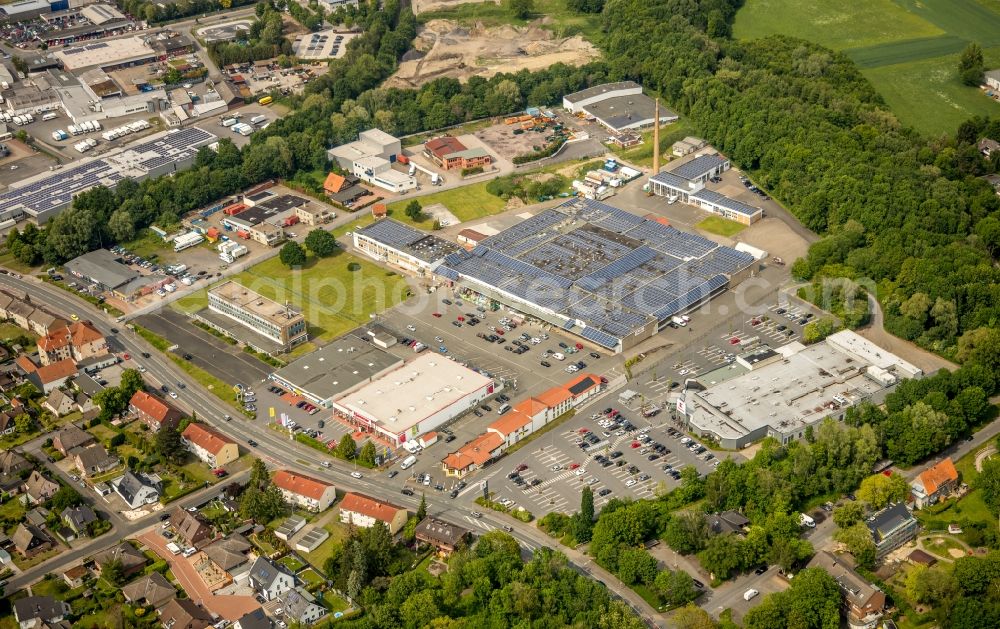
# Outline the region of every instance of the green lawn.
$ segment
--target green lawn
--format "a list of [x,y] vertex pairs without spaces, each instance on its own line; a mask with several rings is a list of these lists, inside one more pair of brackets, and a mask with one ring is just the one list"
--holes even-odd
[[[915,512],[918,519],[926,530],[945,531],[950,523],[957,523],[967,530],[957,537],[970,544],[968,537],[969,523],[981,523],[995,530],[998,525],[997,519],[990,511],[982,498],[982,490],[974,489],[958,500],[951,499],[941,504]],[[978,475],[974,467],[974,460],[977,451],[973,451],[954,463],[959,473],[961,482],[972,485]]]
[[324,594],[323,599],[326,605],[325,605],[332,613],[345,611],[349,606],[346,600],[338,596],[331,590],[327,590]]
[[747,226],[738,222],[718,216],[709,216],[704,219],[695,225],[695,227],[714,234],[730,238],[743,230]]
[[[369,314],[383,311],[403,301],[408,295],[409,287],[404,277],[346,252],[340,252],[332,257],[318,259],[311,256],[303,269],[290,270],[276,257],[263,262],[229,279],[233,280],[269,298],[280,302],[289,301],[293,307],[301,309],[309,325],[310,337],[319,341],[331,340],[369,321]],[[201,290],[185,298],[179,307],[186,311],[195,310],[207,304],[206,290]],[[194,367],[184,361],[185,367]]]
[[213,484],[217,483],[220,479],[214,476],[211,472],[210,468],[204,463],[195,459],[180,467],[181,469],[199,482]]
[[40,267],[31,267],[26,265],[14,258],[14,256],[8,252],[4,251],[3,253],[0,253],[0,265],[9,269],[14,270],[22,274],[32,274],[37,272]]
[[111,428],[103,424],[98,424],[87,429],[100,442],[105,443],[119,433]]
[[[908,11],[892,0],[838,0],[834,2],[803,2],[799,0],[748,0],[739,11],[734,26],[734,36],[740,39],[754,39],[771,35],[782,34],[803,38],[837,50],[866,46],[892,41],[941,35],[944,31],[921,17]],[[932,3],[936,0],[925,0]]]
[[843,52],[855,61],[902,123],[930,136],[954,132],[960,123],[973,116],[997,116],[1000,104],[988,98],[978,88],[962,85],[957,76],[958,55],[968,42],[975,41],[985,49],[987,68],[998,67],[1000,55],[1000,0],[842,0],[838,2],[806,3],[799,0],[749,0],[737,15],[734,31],[738,38],[749,39],[779,33],[803,38]]
[[928,538],[926,537],[922,538],[923,542],[923,547],[933,554],[946,559],[953,560],[954,558],[950,552],[951,548],[960,550],[964,553],[964,546],[960,543],[946,536]]
[[[644,140],[642,144],[629,148],[620,148],[613,145],[607,145],[613,153],[626,162],[642,167],[651,168],[653,155],[652,131],[646,131],[641,134]],[[687,136],[697,134],[688,124],[685,119],[679,119],[678,121],[664,126],[660,129],[661,168],[672,158],[671,147],[673,143]]]
[[286,555],[277,561],[289,570],[294,575],[306,565],[303,562],[293,555]]
[[27,331],[13,323],[4,322],[0,324],[0,339],[13,339],[22,336],[32,337],[32,335]]
[[424,229],[431,229],[434,220],[429,218],[421,222],[414,222],[405,215],[404,210],[409,203],[415,199],[424,207],[439,203],[443,205],[462,222],[473,220],[501,212],[507,204],[504,200],[487,192],[486,187],[488,182],[484,181],[479,183],[454,188],[436,193],[399,201],[389,204],[387,208],[394,219],[411,224]]
[[317,571],[311,568],[307,568],[307,569],[297,574],[300,579],[305,582],[307,588],[323,583],[325,580]]
[[345,527],[338,522],[330,522],[323,527],[330,533],[330,537],[312,552],[303,554],[303,556],[309,564],[322,571],[325,560],[332,555],[336,547],[338,547],[347,536],[347,531]]
[[154,256],[157,256],[157,263],[161,262],[172,263],[178,258],[172,248],[158,235],[148,229],[141,229],[131,241],[120,243],[124,248],[133,253],[144,258],[149,259]]

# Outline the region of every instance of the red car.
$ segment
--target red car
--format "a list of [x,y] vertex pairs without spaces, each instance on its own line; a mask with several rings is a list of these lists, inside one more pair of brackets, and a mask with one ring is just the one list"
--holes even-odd
[[442,317],[441,313],[435,312],[436,313],[432,313],[432,316],[436,318],[440,318]]
[[740,339],[735,337],[729,340],[729,342],[731,345],[735,345],[740,343]]
[[580,343],[576,343],[575,346],[575,347],[577,350],[581,350],[585,347]]
[[457,320],[461,322],[463,322],[465,321],[465,317],[460,315],[458,317],[457,315]]
[[227,476],[227,471],[221,468],[217,468],[212,470],[212,472],[216,477],[221,478]]
[[630,445],[631,448],[636,449],[640,447],[641,446],[640,442],[636,441],[633,441]]
[[503,336],[505,333],[505,331],[501,328],[495,328],[495,331],[498,335]]
[[573,463],[569,465],[568,469],[570,470],[574,470],[579,468],[580,466],[581,465],[577,463]]
[[516,469],[517,473],[525,470],[528,469],[528,465],[523,463],[519,465],[518,465]]
[[589,429],[585,428],[580,428],[578,432],[580,433],[578,434],[585,434],[589,432]]
[[122,358],[125,360],[130,360],[131,357],[130,354],[126,353],[122,355]]

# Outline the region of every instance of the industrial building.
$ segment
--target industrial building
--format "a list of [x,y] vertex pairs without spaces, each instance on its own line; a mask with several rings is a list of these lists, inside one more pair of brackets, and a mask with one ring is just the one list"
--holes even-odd
[[65,10],[69,8],[69,4],[68,0],[18,0],[8,4],[0,5],[0,21],[25,22],[38,17],[46,13]]
[[427,234],[392,219],[383,219],[353,232],[353,243],[355,248],[379,262],[419,275],[430,275],[439,262],[448,255],[459,250],[459,246],[436,236]]
[[[208,290],[208,308],[198,312],[195,316],[212,327],[263,352],[284,352],[308,340],[306,321],[303,315],[282,304],[267,298],[233,281],[228,281]],[[246,334],[240,332],[233,322],[252,333]]]
[[425,143],[423,153],[430,160],[445,170],[460,169],[487,168],[492,162],[492,157],[481,147],[469,149],[456,138],[451,136],[442,136],[431,140]]
[[497,386],[491,378],[440,355],[426,353],[419,355],[412,361],[386,373],[350,393],[336,397],[331,403],[335,414],[365,432],[375,434],[395,447],[435,429],[473,408],[495,392]]
[[401,366],[404,362],[395,356],[356,336],[349,334],[290,363],[270,375],[270,379],[285,389],[303,397],[318,407],[332,408],[333,397],[348,394],[382,376],[386,373]]
[[753,256],[722,246],[703,238],[593,200],[575,199],[542,212],[480,242],[474,249],[450,254],[435,269],[436,274],[451,281],[471,299],[483,305],[502,305],[515,312],[538,318],[605,349],[620,353],[664,329],[674,316],[688,312],[751,275],[755,268]]
[[120,34],[133,27],[134,23],[111,4],[95,3],[47,13],[40,16],[41,20],[55,28],[38,34],[39,39],[50,47],[70,45],[78,41],[93,39]]
[[173,281],[171,277],[158,273],[142,274],[122,262],[119,256],[105,249],[98,249],[79,256],[67,262],[64,267],[67,274],[79,281],[95,285],[101,292],[109,292],[126,301],[132,301],[141,296],[151,293]]
[[75,71],[93,67],[98,67],[106,72],[163,61],[178,56],[192,53],[194,49],[193,41],[187,36],[170,31],[129,36],[117,39],[110,39],[63,48],[55,53],[55,57],[62,63],[62,67],[68,71]]
[[851,331],[845,330],[831,335],[823,342],[807,346],[794,342],[774,350],[764,347],[742,355],[733,363],[699,376],[697,386],[689,384],[677,401],[677,411],[686,421],[692,433],[711,438],[727,449],[739,449],[768,436],[784,443],[804,437],[808,427],[816,427],[825,419],[843,420],[846,410],[863,402],[881,403],[901,379],[919,377],[923,374],[919,369]]
[[98,158],[82,160],[62,168],[12,183],[9,189],[0,195],[0,227],[4,226],[6,221],[30,220],[39,225],[70,205],[74,196],[98,185],[114,188],[121,179],[128,178],[138,181],[183,170],[192,165],[199,148],[210,144],[218,139],[215,135],[195,127],[171,130],[152,136],[138,144],[127,146]]
[[714,151],[703,152],[690,159],[680,161],[668,171],[662,171],[650,177],[649,182],[651,193],[695,206],[709,212],[746,225],[753,224],[763,216],[763,210],[738,201],[705,187],[710,180],[728,170],[731,165],[728,159]]
[[398,139],[378,129],[372,129],[359,133],[359,140],[328,150],[328,158],[332,161],[336,161],[341,168],[348,171],[363,181],[395,193],[400,193],[416,188],[416,179],[406,173],[392,169],[392,165],[401,151],[401,144]]
[[[656,108],[654,100],[642,93],[642,86],[632,81],[625,81],[594,86],[563,97],[563,107],[572,113],[591,116],[609,130],[615,133],[652,127],[656,121]],[[659,120],[661,124],[675,121],[679,118],[677,114],[665,108],[659,108]]]

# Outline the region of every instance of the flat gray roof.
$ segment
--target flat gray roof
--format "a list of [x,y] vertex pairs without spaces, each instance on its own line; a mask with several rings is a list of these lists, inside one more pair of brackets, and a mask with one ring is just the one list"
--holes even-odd
[[98,283],[111,289],[120,287],[139,277],[140,273],[121,263],[117,255],[106,249],[99,249],[82,255],[66,263],[65,267],[69,273],[79,278]]
[[641,88],[639,84],[633,81],[625,81],[621,82],[609,83],[593,86],[564,96],[564,99],[572,103],[576,102],[611,92],[624,89]]
[[403,363],[401,359],[352,334],[349,334],[292,362],[274,373],[274,377],[288,383],[318,399],[325,400],[370,380],[385,371]]
[[717,153],[711,153],[709,154],[701,155],[689,161],[683,163],[670,170],[673,174],[689,181],[697,179],[703,176],[720,165],[727,161],[723,156]]
[[[618,131],[640,123],[653,123],[655,112],[655,100],[643,94],[635,94],[604,99],[584,106],[583,110],[597,118],[607,126]],[[660,120],[664,122],[676,119],[678,115],[661,105],[660,112]]]

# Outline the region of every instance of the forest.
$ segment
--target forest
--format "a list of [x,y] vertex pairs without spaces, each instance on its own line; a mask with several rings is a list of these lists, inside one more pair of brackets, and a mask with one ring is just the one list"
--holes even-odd
[[262,2],[256,5],[256,18],[252,21],[249,31],[238,30],[236,39],[231,42],[213,42],[208,45],[208,51],[213,60],[220,66],[270,59],[282,55],[290,56],[293,52],[291,43],[283,34],[284,25],[281,12],[268,3]]

